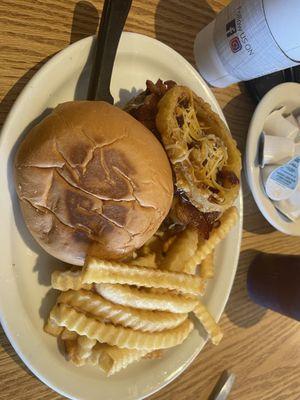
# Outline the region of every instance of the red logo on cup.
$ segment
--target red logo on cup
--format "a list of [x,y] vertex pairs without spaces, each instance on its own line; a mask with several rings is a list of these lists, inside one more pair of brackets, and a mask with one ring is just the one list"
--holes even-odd
[[242,49],[242,45],[238,37],[235,37],[230,40],[230,47],[233,53],[237,53],[238,52]]

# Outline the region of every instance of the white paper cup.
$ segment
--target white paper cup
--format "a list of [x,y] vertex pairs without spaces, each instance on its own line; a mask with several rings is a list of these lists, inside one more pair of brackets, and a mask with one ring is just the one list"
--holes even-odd
[[300,61],[300,39],[299,34],[300,0],[232,0],[217,16],[215,20],[196,35],[194,46],[194,54],[197,67],[199,72],[207,82],[216,87],[225,87],[236,82],[248,80],[290,67],[296,66]]
[[194,52],[195,60],[197,68],[201,75],[207,82],[213,86],[220,87],[226,87],[233,83],[234,83],[238,80],[235,77],[230,75],[228,71],[224,67],[224,66],[219,57],[215,46],[213,34],[214,34],[214,30],[215,20],[208,25],[200,32],[196,36],[194,44]]

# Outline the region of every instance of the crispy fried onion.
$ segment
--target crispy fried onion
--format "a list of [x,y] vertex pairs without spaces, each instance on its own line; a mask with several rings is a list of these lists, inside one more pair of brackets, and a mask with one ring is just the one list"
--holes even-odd
[[224,200],[223,192],[228,189],[218,183],[218,173],[226,166],[228,158],[227,149],[222,139],[213,134],[209,134],[209,127],[198,121],[194,104],[193,96],[191,95],[188,100],[186,97],[179,100],[178,104],[175,110],[176,119],[178,126],[173,129],[170,144],[166,144],[165,146],[172,164],[180,163],[185,171],[187,176],[190,175],[193,181],[204,188],[209,188],[211,192],[211,202],[214,197],[216,203],[222,203]]

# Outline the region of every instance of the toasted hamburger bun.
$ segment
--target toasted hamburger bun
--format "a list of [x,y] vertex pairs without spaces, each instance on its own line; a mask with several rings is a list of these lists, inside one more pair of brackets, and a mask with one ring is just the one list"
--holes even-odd
[[155,232],[169,211],[173,195],[172,173],[167,156],[161,145],[151,132],[125,112],[104,102],[77,101],[61,104],[48,116],[32,129],[21,144],[15,159],[15,183],[23,215],[28,228],[39,244],[49,253],[60,260],[77,265],[82,265],[88,252],[103,258],[118,258],[143,245]]
[[161,137],[163,144],[171,162],[176,179],[176,186],[199,211],[206,212],[223,212],[232,205],[238,194],[240,186],[241,156],[234,140],[225,124],[206,102],[185,86],[175,86],[166,93],[158,103],[158,112],[156,116],[156,125]]

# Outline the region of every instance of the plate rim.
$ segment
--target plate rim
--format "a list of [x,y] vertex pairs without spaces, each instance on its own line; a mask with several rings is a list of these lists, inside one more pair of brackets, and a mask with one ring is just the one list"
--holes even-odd
[[[0,140],[0,149],[7,136],[6,132],[9,132],[11,121],[13,121],[15,111],[23,101],[27,94],[30,90],[30,86],[34,84],[40,77],[46,69],[51,68],[61,57],[66,55],[68,52],[80,47],[84,41],[88,43],[93,40],[93,36],[89,36],[70,45],[59,51],[48,60],[34,75],[27,83],[18,96],[10,110],[6,118],[1,131]],[[228,127],[228,125],[222,110],[219,104],[211,90],[203,79],[189,62],[185,58],[172,48],[156,39],[142,34],[125,31],[121,34],[139,40],[145,40],[170,52],[177,58],[184,62],[186,66],[201,84],[201,89],[206,91],[206,93],[210,99],[209,103],[214,106],[218,114],[225,122]],[[11,334],[0,302],[0,321],[4,331],[10,343],[16,352],[18,356],[30,371],[42,382],[56,392],[68,398],[76,400],[77,398],[54,385],[45,375],[39,373],[38,369],[34,367],[19,347],[18,342],[14,340]],[[232,289],[233,282],[235,278],[240,253],[240,249],[242,237],[243,213],[243,204],[242,187],[241,187],[237,203],[239,211],[239,222],[237,229],[238,240],[234,257],[234,263],[231,274],[230,284],[228,287],[227,293],[217,315],[218,321],[223,313]],[[157,392],[177,378],[193,361],[199,355],[201,348],[190,359],[186,360],[185,364],[174,374],[166,380],[162,382],[159,386],[141,397],[136,397],[136,399],[143,399]]]

